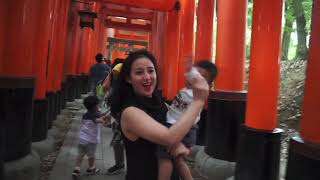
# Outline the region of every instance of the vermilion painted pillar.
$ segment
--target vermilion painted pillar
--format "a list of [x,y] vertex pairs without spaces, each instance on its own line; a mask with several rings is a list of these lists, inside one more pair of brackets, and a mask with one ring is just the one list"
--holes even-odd
[[58,55],[57,59],[59,63],[58,71],[59,77],[58,81],[56,84],[58,90],[60,91],[62,82],[64,79],[64,70],[63,72],[64,67],[63,67],[66,60],[65,59],[65,50],[66,40],[67,28],[68,14],[70,5],[70,1],[68,1],[60,0],[61,5],[60,3],[59,20],[59,28],[58,30],[60,38],[59,36],[59,38]]
[[6,14],[7,9],[6,11],[5,1],[1,1],[0,4],[0,75],[4,74],[3,73],[4,54],[5,40],[6,26],[7,22]]
[[236,180],[279,180],[279,175],[280,147],[281,129],[276,129],[277,109],[277,103],[279,87],[280,54],[281,32],[282,6],[284,1],[274,1],[256,0],[253,5],[251,46],[248,95],[246,114],[245,125],[241,130],[236,169]]
[[57,46],[56,46],[58,39],[56,38],[57,30],[57,26],[58,17],[57,19],[58,14],[59,4],[59,0],[54,0],[54,5],[52,9],[51,10],[51,17],[52,15],[51,21],[52,25],[50,39],[50,43],[49,56],[47,72],[47,92],[54,92],[56,91],[55,86],[55,74],[57,71],[57,64],[55,58],[56,60],[57,52]]
[[194,15],[195,1],[193,0],[186,0],[181,2],[182,6],[181,11],[182,11],[181,26],[180,43],[180,47],[182,47],[180,53],[178,71],[178,89],[185,87],[185,74],[188,68],[192,63],[194,54],[193,49],[194,45],[193,41],[194,33]]
[[98,48],[97,46],[98,50],[96,51],[100,52],[106,56],[105,52],[103,50],[104,34],[105,35],[106,28],[104,28],[103,23],[102,21],[98,21],[98,37],[97,41],[99,42],[97,42]]
[[154,13],[153,18],[151,24],[152,24],[152,28],[150,34],[149,32],[150,37],[148,41],[148,51],[152,53],[154,54],[152,55],[155,55],[157,50],[157,46],[156,42],[157,36],[157,13]]
[[[3,67],[4,57],[5,35],[6,18],[5,17],[6,12],[5,1],[0,1],[0,76],[2,75],[3,71]],[[5,125],[4,121],[0,121],[0,179],[4,179],[4,161],[5,143]]]
[[[158,12],[157,19],[157,44],[158,48],[157,52],[156,57],[158,61],[158,72],[159,76],[158,78],[159,82],[162,82],[163,76],[163,70],[165,65],[164,62],[164,53],[163,53],[165,48],[164,45],[166,44],[164,44],[166,25],[166,14],[163,12]],[[162,83],[159,83],[159,89],[162,90],[163,90]]]
[[26,76],[31,76],[33,73],[32,69],[33,51],[32,51],[35,34],[34,33],[35,27],[34,29],[35,23],[34,19],[36,16],[36,7],[33,0],[21,0],[17,2],[6,1],[7,12],[8,12],[5,16],[7,20],[6,29],[4,56],[3,69],[3,74],[9,75],[13,75],[21,77]]
[[[66,77],[65,88],[66,94],[65,94],[67,101],[73,101],[75,98],[77,90],[76,85],[76,76],[78,73],[79,69],[79,65],[82,64],[80,57],[81,43],[81,33],[82,31],[79,26],[80,18],[78,14],[78,10],[83,9],[83,4],[75,2],[71,2],[70,6],[70,10],[68,22],[68,30],[65,50],[66,50],[65,62],[64,67],[65,65],[65,73]],[[88,86],[87,89],[88,91]]]
[[179,11],[171,11],[173,12],[168,12],[165,37],[164,62],[163,76],[162,82],[163,94],[168,100],[172,100],[176,94],[178,90],[178,77],[177,73],[178,71],[179,53],[180,47],[179,49],[180,37],[180,23],[181,15]]
[[[89,72],[90,66],[91,64],[95,63],[95,61],[94,57],[91,57],[91,49],[92,44],[89,44],[93,42],[92,40],[93,38],[93,30],[90,28],[84,28],[82,29],[81,30],[81,42],[79,54],[79,60],[77,73],[78,75],[82,73],[86,74]],[[92,7],[91,5],[90,8],[92,11],[95,10],[96,4],[95,2]]]
[[[113,52],[112,54],[112,49],[110,49],[110,45],[111,45],[109,42],[107,43],[109,47],[107,50],[107,58],[109,58],[113,64],[114,57],[112,56]],[[117,31],[113,28],[107,28],[107,39],[110,37],[114,37],[115,35],[115,31]]]
[[100,28],[99,43],[99,53],[100,51],[103,55],[104,53],[105,58],[107,55],[106,49],[107,41],[107,29],[104,25],[102,21],[100,21]]
[[86,73],[87,73],[87,67],[89,63],[88,54],[89,45],[90,33],[91,30],[88,28],[83,28],[81,31],[81,39],[79,55],[79,60],[77,74]]
[[235,1],[229,0],[218,0],[217,27],[217,39],[216,58],[215,62],[219,71],[217,78],[215,81],[215,90],[240,91],[244,90],[244,76],[245,52],[245,42],[246,34],[245,36],[246,24],[247,4],[247,0],[239,0]]
[[208,107],[207,136],[207,145],[205,149],[206,153],[215,158],[222,160],[236,162],[236,157],[239,128],[244,121],[245,110],[246,92],[243,92],[244,88],[244,74],[245,52],[245,38],[247,7],[247,0],[239,0],[235,1],[231,0],[217,0],[217,39],[216,58],[215,62],[217,67],[217,77],[214,82],[214,90],[210,92]]
[[320,61],[319,63],[320,57],[320,0],[314,0],[313,3],[311,27],[310,45],[308,58],[304,94],[302,113],[300,124],[300,135],[293,137],[290,141],[290,145],[286,179],[289,180],[297,180],[308,179],[313,180],[320,179],[320,175],[319,171],[320,167],[320,133],[319,116],[318,116],[320,104]]
[[[91,66],[92,65],[96,63],[95,60],[95,55],[98,53],[96,47],[96,42],[97,44],[96,38],[97,28],[96,30],[97,25],[97,21],[100,19],[94,19],[95,29],[90,31],[88,42],[88,51],[87,56],[88,60],[87,63],[85,70],[85,72],[87,75],[89,71]],[[95,12],[98,12],[99,6],[100,5],[96,2],[95,1],[91,7],[91,10]]]
[[49,51],[48,57],[47,76],[47,86],[46,91],[47,89],[46,95],[48,99],[49,103],[49,118],[48,125],[51,129],[53,120],[55,120],[58,114],[57,103],[57,93],[58,89],[57,82],[61,80],[58,79],[61,77],[59,73],[60,72],[59,67],[60,67],[59,52],[59,45],[60,47],[59,41],[59,37],[61,37],[59,33],[59,24],[60,20],[59,15],[61,9],[60,6],[61,3],[60,0],[54,0],[54,4],[51,10],[51,21],[52,25],[50,37],[50,43],[48,51]]
[[[19,0],[15,1],[5,0],[0,3],[1,7],[0,9],[5,11],[0,13],[4,18],[0,18],[1,22],[7,23],[0,25],[0,33],[6,33],[0,35],[1,39],[0,46],[4,49],[0,50],[1,56],[2,68],[0,78],[0,95],[1,117],[1,126],[4,126],[1,133],[1,142],[4,138],[5,145],[1,147],[1,152],[4,147],[5,149],[4,153],[0,156],[5,158],[0,160],[6,162],[24,158],[26,156],[31,153],[32,129],[32,116],[33,108],[34,86],[33,70],[34,46],[38,5],[38,1],[34,0]],[[22,169],[28,165],[21,165]]]
[[199,0],[198,3],[198,7],[196,12],[197,18],[197,30],[196,37],[195,58],[195,63],[199,60],[204,59],[211,60],[212,58],[212,48],[213,28],[214,8],[215,0],[208,0],[210,1],[204,0]]
[[58,72],[57,72],[59,76],[57,83],[56,81],[57,92],[56,99],[57,114],[60,114],[61,110],[65,105],[66,101],[65,100],[65,82],[66,78],[64,70],[64,65],[67,60],[65,57],[66,53],[66,52],[65,48],[67,43],[66,39],[67,31],[67,24],[69,11],[70,7],[70,2],[72,1],[65,1],[61,0],[60,2],[59,21],[60,19],[59,26],[59,31],[58,29],[59,35],[59,44],[57,52],[58,56],[57,57],[58,63],[59,61],[58,68]]
[[46,139],[47,135],[48,125],[48,118],[49,102],[46,96],[47,66],[49,42],[51,27],[50,11],[55,1],[49,0],[47,1],[39,1],[39,7],[37,17],[36,31],[34,32],[36,35],[34,47],[33,52],[34,50],[33,72],[35,76],[35,97],[34,104],[33,119],[32,140],[33,142],[37,141],[41,141]]
[[102,31],[101,36],[102,34],[101,38],[102,40],[100,44],[100,49],[99,51],[103,54],[105,55],[103,56],[107,56],[107,51],[108,53],[107,46],[107,40],[108,36],[107,32],[107,28],[103,26],[105,25],[101,24]]

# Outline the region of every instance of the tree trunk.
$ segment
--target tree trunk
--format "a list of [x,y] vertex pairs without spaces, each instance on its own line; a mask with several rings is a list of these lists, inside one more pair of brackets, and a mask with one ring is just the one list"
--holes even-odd
[[298,42],[295,59],[302,59],[306,60],[307,58],[307,53],[306,36],[307,36],[306,29],[306,21],[305,16],[304,9],[302,5],[302,0],[293,0],[293,5],[294,15],[296,19],[297,30]]
[[287,60],[289,59],[288,56],[289,47],[291,39],[291,36],[293,21],[292,17],[291,19],[292,13],[292,7],[289,1],[286,1],[285,4],[285,25],[283,33],[282,42],[282,60]]

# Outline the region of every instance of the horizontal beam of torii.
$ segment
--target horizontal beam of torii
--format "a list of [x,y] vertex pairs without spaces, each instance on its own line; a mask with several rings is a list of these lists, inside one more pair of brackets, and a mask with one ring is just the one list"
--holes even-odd
[[110,20],[111,19],[105,19],[104,22],[104,26],[108,28],[123,29],[134,31],[142,31],[149,32],[153,29],[152,28],[151,24],[142,25],[138,24],[133,24],[128,21],[129,22],[124,23]]
[[107,18],[107,16],[124,17],[126,18],[137,19],[152,20],[154,16],[154,12],[135,12],[129,9],[130,10],[117,10],[109,8],[103,8],[101,11],[104,17],[102,18]]
[[127,5],[133,7],[137,7],[144,8],[161,11],[170,11],[174,9],[177,2],[180,2],[177,0],[90,0],[93,1],[105,3],[110,3],[122,5]]

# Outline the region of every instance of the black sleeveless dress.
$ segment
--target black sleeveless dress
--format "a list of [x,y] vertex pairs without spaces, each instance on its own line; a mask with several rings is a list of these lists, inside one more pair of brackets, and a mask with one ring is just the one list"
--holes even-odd
[[[157,180],[158,174],[158,164],[157,147],[158,145],[142,138],[138,138],[136,141],[132,141],[123,136],[123,139],[126,152],[127,165],[127,169],[126,180]],[[167,110],[166,106],[162,100],[160,95],[155,95],[151,98],[143,97],[131,94],[127,96],[122,109],[124,109],[131,106],[136,107],[142,110],[152,117],[152,118],[161,123],[165,121]]]

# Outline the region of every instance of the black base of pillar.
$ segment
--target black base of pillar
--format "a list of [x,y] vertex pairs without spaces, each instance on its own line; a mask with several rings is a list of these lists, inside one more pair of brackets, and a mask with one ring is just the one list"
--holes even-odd
[[81,77],[81,92],[82,94],[86,94],[89,90],[89,80],[88,82],[89,78],[87,74],[82,74]]
[[66,105],[67,99],[66,101],[67,96],[66,87],[66,82],[63,82],[61,86],[61,109],[64,109]]
[[58,116],[61,112],[61,91],[57,91],[56,94],[56,106],[57,114]]
[[42,100],[34,100],[34,106],[33,119],[32,138],[32,142],[36,142],[44,140],[47,138],[48,126],[48,114],[49,106],[47,98]]
[[280,151],[281,139],[281,135],[283,131],[280,129],[276,129],[272,132],[253,129],[243,126],[242,125],[240,133],[237,158],[235,177],[236,180],[279,180]]
[[67,101],[70,102],[74,101],[74,100],[76,96],[76,79],[74,75],[67,75],[66,88],[67,94],[66,92],[67,96]]
[[58,100],[57,93],[53,93],[53,121],[57,119],[58,111]]
[[[4,139],[5,141],[5,136],[4,117],[1,116],[5,113],[1,112],[0,113],[0,179],[4,179],[4,150],[5,144]],[[3,107],[0,108],[0,109],[3,109]],[[0,112],[1,111],[3,110],[0,110]]]
[[80,76],[76,76],[75,82],[76,84],[76,98],[79,99],[81,98],[82,90],[82,77]]
[[236,156],[240,126],[244,122],[245,116],[246,96],[246,92],[218,91],[211,91],[208,102],[207,123],[207,143],[205,148],[205,152],[210,156],[214,158],[231,162],[236,162]]
[[46,95],[48,102],[48,129],[51,129],[52,128],[53,120],[55,119],[54,116],[54,107],[55,103],[54,98],[54,93],[52,92],[47,92]]
[[31,152],[32,130],[33,101],[34,81],[33,77],[0,77],[0,106],[2,110],[1,115],[1,120],[4,121],[5,127],[5,144],[4,161],[9,161],[18,159],[25,156]]
[[298,136],[295,136],[297,137],[293,137],[290,141],[289,150],[288,160],[287,165],[286,180],[320,180],[320,145],[315,145],[309,144],[305,142]]

